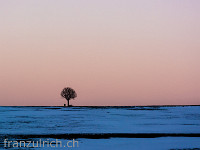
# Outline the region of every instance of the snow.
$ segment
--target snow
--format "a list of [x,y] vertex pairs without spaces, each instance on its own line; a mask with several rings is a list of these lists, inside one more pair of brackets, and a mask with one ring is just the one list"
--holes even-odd
[[109,108],[98,107],[100,108],[84,107],[73,107],[69,108],[59,107],[0,107],[0,123],[1,125],[0,134],[40,134],[79,133],[200,133],[200,107],[198,106],[195,107],[189,106],[187,107],[125,107],[119,108],[115,107]]
[[[11,135],[27,135],[34,134],[38,135],[43,134],[47,135],[52,134],[86,133],[188,133],[186,134],[195,133],[200,133],[200,106],[159,107],[69,107],[71,108],[65,107],[2,107],[0,109],[0,136]],[[200,148],[200,137],[162,137],[160,138],[121,138],[99,139],[87,139],[79,138],[80,146],[76,149],[99,149],[117,149],[158,149],[167,149]]]

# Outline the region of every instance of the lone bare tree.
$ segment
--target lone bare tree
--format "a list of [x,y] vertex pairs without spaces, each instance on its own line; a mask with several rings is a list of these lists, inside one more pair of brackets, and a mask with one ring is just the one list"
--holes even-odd
[[61,96],[67,100],[68,102],[68,106],[71,106],[69,104],[69,100],[73,99],[77,97],[77,95],[74,89],[70,88],[71,87],[67,87],[63,89],[61,93]]

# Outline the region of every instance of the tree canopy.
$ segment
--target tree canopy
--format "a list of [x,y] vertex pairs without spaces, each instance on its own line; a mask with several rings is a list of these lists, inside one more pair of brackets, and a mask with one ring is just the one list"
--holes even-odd
[[69,100],[72,99],[73,99],[77,97],[77,95],[74,89],[70,88],[71,87],[67,87],[63,89],[61,93],[61,96],[67,100],[68,102],[68,107],[69,105]]

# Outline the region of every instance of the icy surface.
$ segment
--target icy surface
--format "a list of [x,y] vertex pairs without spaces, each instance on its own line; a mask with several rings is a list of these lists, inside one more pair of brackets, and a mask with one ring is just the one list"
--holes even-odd
[[69,108],[59,107],[0,107],[0,134],[54,134],[77,133],[200,133],[200,106],[187,106],[183,107],[182,106],[178,107],[73,107]]

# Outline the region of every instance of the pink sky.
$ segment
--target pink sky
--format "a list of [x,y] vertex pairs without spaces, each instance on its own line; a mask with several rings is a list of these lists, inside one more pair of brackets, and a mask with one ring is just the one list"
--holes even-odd
[[156,0],[115,0],[111,1],[107,0],[40,0],[5,0],[0,2],[0,95],[0,105],[62,105],[66,101],[60,97],[60,93],[63,88],[67,86],[74,88],[79,96],[74,100],[69,102],[74,105],[160,105],[195,104],[200,105],[200,1],[196,0],[170,0],[166,1]]

